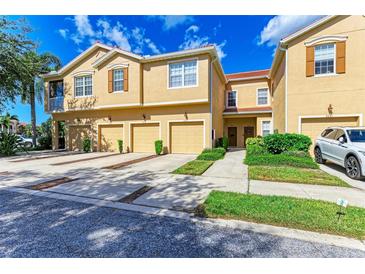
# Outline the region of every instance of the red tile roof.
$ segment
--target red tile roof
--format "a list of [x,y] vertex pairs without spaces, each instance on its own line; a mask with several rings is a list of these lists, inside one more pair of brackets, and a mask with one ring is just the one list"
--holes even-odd
[[226,74],[226,78],[229,80],[233,80],[249,78],[264,77],[269,75],[269,73],[270,69],[266,69],[264,70],[250,71],[246,72],[242,72],[230,74]]
[[260,107],[242,108],[233,108],[225,109],[224,113],[225,112],[233,112],[231,113],[240,112],[254,112],[252,113],[258,112],[256,113],[263,112],[272,111],[272,107],[270,106],[263,106],[265,107]]

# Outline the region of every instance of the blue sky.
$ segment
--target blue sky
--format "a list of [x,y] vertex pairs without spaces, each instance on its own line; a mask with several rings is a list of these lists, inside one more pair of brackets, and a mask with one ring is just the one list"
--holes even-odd
[[[58,56],[64,65],[96,41],[118,46],[124,49],[143,55],[151,55],[210,44],[216,44],[225,73],[265,69],[270,67],[277,42],[283,37],[319,18],[319,16],[187,16],[79,16],[25,16],[34,31],[31,36],[39,45],[39,52],[49,51]],[[18,115],[21,121],[30,122],[30,106],[22,105],[19,101],[14,105],[9,105],[7,110]],[[43,105],[37,102],[37,124],[41,123],[49,117],[43,110]],[[18,18],[12,15],[11,19]]]

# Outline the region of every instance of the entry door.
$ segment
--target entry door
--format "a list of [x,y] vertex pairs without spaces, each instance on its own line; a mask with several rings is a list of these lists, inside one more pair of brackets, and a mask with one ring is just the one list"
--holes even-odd
[[243,146],[246,147],[246,142],[247,138],[255,137],[254,136],[254,127],[250,126],[246,127],[245,125],[244,130],[244,142]]
[[237,145],[237,127],[228,127],[228,132],[229,146],[232,147],[236,147]]

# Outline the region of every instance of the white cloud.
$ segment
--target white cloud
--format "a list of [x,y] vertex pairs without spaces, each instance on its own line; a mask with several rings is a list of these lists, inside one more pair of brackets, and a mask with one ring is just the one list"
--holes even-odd
[[97,22],[97,26],[102,28],[102,30],[98,32],[97,36],[102,39],[102,38],[106,38],[109,41],[114,43],[119,47],[124,50],[129,51],[131,51],[131,46],[129,42],[129,35],[126,28],[119,22],[117,22],[115,26],[110,26],[110,24],[108,21],[101,19],[100,18]]
[[215,45],[217,50],[218,56],[221,59],[227,56],[227,55],[223,50],[224,46],[225,46],[227,41],[225,40],[218,44],[219,43],[211,43],[208,36],[201,36],[197,34],[199,30],[199,26],[193,25],[186,29],[183,43],[179,45],[179,49],[183,50],[184,49],[192,49],[206,46],[210,44]]
[[193,22],[194,20],[193,16],[177,15],[165,15],[163,16],[152,16],[152,18],[156,18],[162,21],[164,30],[169,30],[176,27],[176,26],[181,25],[187,24]]
[[78,33],[81,37],[88,36],[94,36],[94,32],[87,15],[76,15],[74,18],[75,24],[77,28]]
[[67,34],[68,36],[69,30],[67,29],[59,29],[58,32],[64,39],[67,39]]
[[294,15],[296,16],[288,15],[280,15],[272,18],[260,33],[259,38],[257,44],[260,45],[266,44],[269,46],[276,46],[281,39],[298,30],[318,19],[323,16],[308,16]]

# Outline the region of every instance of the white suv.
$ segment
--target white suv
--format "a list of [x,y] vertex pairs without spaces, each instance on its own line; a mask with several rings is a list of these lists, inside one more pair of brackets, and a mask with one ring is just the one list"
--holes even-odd
[[345,168],[348,176],[353,179],[359,179],[365,175],[365,128],[355,127],[331,127],[325,129],[317,139],[315,144],[314,151],[315,159],[317,163],[324,164],[328,160],[337,164]]

